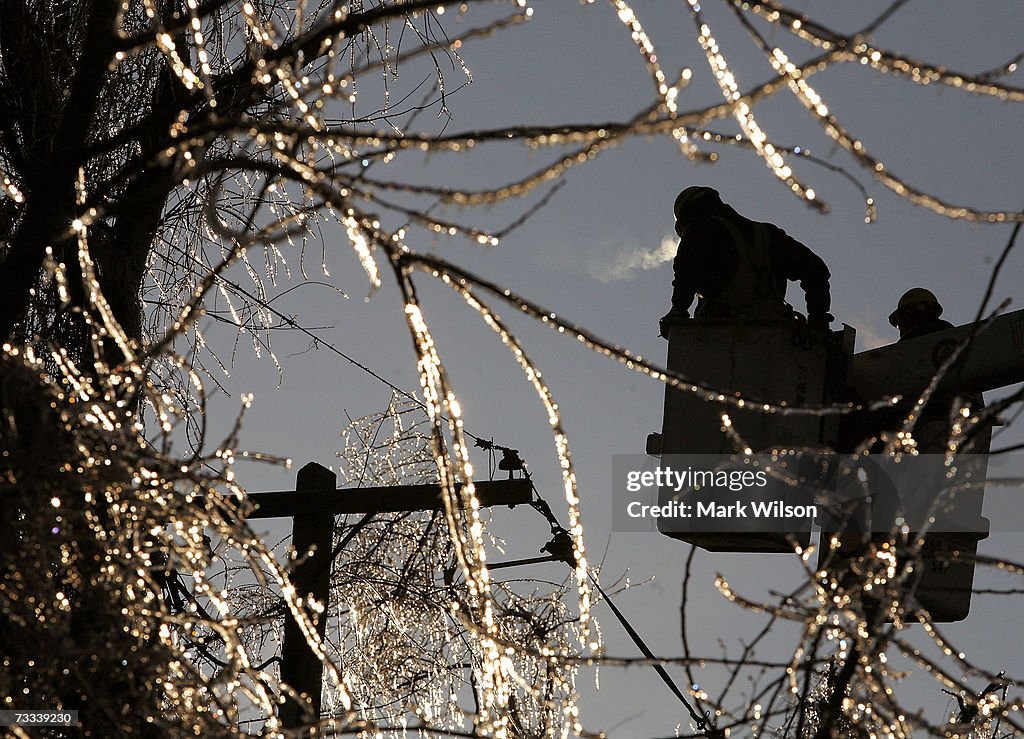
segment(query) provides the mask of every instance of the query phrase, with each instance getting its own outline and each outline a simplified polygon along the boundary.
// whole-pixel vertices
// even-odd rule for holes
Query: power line
[[[709,724],[708,717],[697,712],[653,653],[641,636],[604,590],[593,572],[588,572],[589,577],[631,639],[645,657],[652,661],[652,667],[673,694],[684,706],[692,719],[708,738],[725,734]],[[276,316],[287,325],[305,335],[406,398],[426,409],[427,405],[413,394],[396,385],[380,374],[296,322],[294,318],[286,315],[235,282],[223,276],[217,276],[219,280],[225,283]],[[539,504],[534,507],[547,519],[553,530],[566,532],[553,515],[550,507],[530,481]],[[465,430],[465,434],[476,441],[485,449],[507,449]]]
[[[724,732],[709,725],[708,716],[699,714],[692,706],[670,676],[664,666],[660,664],[641,636],[614,603],[601,586],[598,580],[592,573],[588,572],[590,578],[595,587],[605,600],[615,616],[645,658],[652,661],[651,666],[670,690],[685,707],[690,716],[707,737],[715,737],[724,736]]]
[[[593,573],[588,571],[588,576],[626,632],[645,658],[652,661],[652,667],[673,694],[682,704],[704,735],[713,739],[724,736],[724,732],[710,725],[708,717],[697,712],[647,645],[641,636],[604,590]],[[426,404],[414,395],[405,390],[300,324],[293,318],[276,309],[267,302],[228,278],[220,275],[216,278],[228,285],[276,316],[287,325],[305,335],[409,400],[426,409]],[[566,531],[555,518],[550,508],[531,481],[531,486],[538,499],[535,507],[548,521],[554,531]],[[465,434],[476,441],[485,449],[515,452],[464,430]],[[358,531],[361,526],[357,524],[353,531]]]
[[[412,401],[421,407],[427,410],[427,405],[415,395],[396,385],[374,370],[360,362],[300,324],[293,318],[276,309],[268,302],[250,292],[234,281],[219,274],[216,279],[228,285],[277,317],[291,328],[298,331],[358,368],[387,386],[402,396]],[[464,433],[476,442],[483,438],[463,429]],[[192,256],[193,261],[200,265],[205,267],[198,258]]]
[[[710,725],[708,716],[699,714],[687,699],[683,693],[637,631],[601,586],[599,580],[592,571],[588,570],[588,576],[615,616],[645,658],[651,661],[651,666],[677,699],[683,704],[692,719],[705,736],[711,739],[719,739],[725,735],[723,730]],[[532,505],[547,521],[556,537],[552,544],[556,543],[558,534],[563,534],[568,539],[568,533],[554,515],[549,505],[540,494],[527,472],[526,477],[531,480],[531,486],[537,499]],[[574,556],[570,550],[563,559],[572,567]],[[552,557],[558,557],[557,551],[552,551]]]

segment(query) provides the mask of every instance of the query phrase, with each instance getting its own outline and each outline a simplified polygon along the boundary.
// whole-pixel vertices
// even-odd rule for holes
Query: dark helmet
[[[677,196],[674,203],[673,210],[676,220],[681,222],[686,220],[691,214],[705,210],[715,210],[721,208],[723,204],[719,193],[714,188],[699,186],[693,186],[685,189]]]
[[[889,315],[888,320],[891,325],[898,328],[909,317],[921,317],[929,319],[935,319],[942,315],[943,309],[933,292],[927,289],[918,287],[909,290],[900,298],[896,310]]]

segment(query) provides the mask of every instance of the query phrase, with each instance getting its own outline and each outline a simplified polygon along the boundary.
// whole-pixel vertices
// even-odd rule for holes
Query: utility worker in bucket
[[[943,310],[935,295],[928,289],[917,287],[907,291],[899,300],[897,307],[888,318],[890,324],[901,332],[899,341],[913,339],[937,331],[953,328],[953,324],[940,318]]]
[[[959,409],[952,406],[955,401],[968,404],[975,414],[985,407],[981,392],[964,394],[955,389],[940,389],[933,394],[914,426],[913,435],[917,443],[918,451],[924,453],[941,453],[946,451],[951,432],[950,413]],[[932,291],[925,288],[915,287],[905,292],[898,301],[898,305],[888,318],[890,324],[899,330],[901,342],[921,337],[931,333],[953,328],[953,324],[941,318],[943,308]]]
[[[798,314],[784,301],[788,281],[798,281],[805,294],[808,324],[819,330],[826,331],[834,317],[828,312],[830,307],[829,270],[821,258],[773,224],[756,222],[742,216],[722,201],[718,192],[711,187],[688,187],[678,195],[674,203],[675,229],[681,241],[674,262],[672,309],[660,322],[661,336],[667,336],[667,325],[674,319],[689,317],[688,309],[696,296],[698,300],[694,318],[795,318]]]

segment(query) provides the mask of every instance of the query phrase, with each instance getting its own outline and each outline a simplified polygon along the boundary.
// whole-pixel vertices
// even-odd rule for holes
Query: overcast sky
[[[822,256],[832,269],[833,314],[857,330],[859,349],[886,344],[897,337],[885,320],[901,293],[919,284],[935,291],[955,325],[972,320],[991,270],[1012,228],[955,222],[906,203],[876,184],[832,143],[793,97],[783,92],[754,111],[769,136],[850,168],[877,201],[878,221],[867,226],[861,196],[845,178],[799,161],[796,171],[833,209],[823,216],[799,201],[747,150],[720,149],[716,165],[693,165],[666,139],[633,139],[569,173],[567,184],[547,206],[493,250],[413,233],[411,247],[435,252],[498,282],[617,343],[661,363],[667,346],[657,335],[657,319],[668,310],[671,290],[672,202],[679,189],[697,184],[715,187],[742,215],[776,223]],[[604,560],[606,581],[628,572],[633,581],[655,580],[617,600],[658,654],[679,654],[680,577],[688,546],[657,534],[610,534],[611,455],[643,452],[645,436],[661,427],[663,387],[536,324],[508,315],[556,395],[573,445],[591,559]],[[448,132],[506,124],[620,121],[652,102],[653,88],[638,54],[609,4],[586,6],[564,0],[536,3],[532,22],[461,49],[475,82],[451,96]],[[1010,103],[883,77],[867,68],[849,65],[814,76],[813,83],[837,115],[893,172],[950,201],[992,209],[1019,209],[1024,205],[1021,107]],[[228,389],[257,395],[242,436],[246,447],[293,457],[299,467],[310,459],[333,465],[345,419],[383,410],[392,391],[356,367],[301,337],[281,334],[274,337],[285,375],[240,347]],[[421,281],[421,297],[465,409],[469,431],[521,450],[544,497],[556,504],[561,488],[545,415],[515,362],[489,330],[450,290]],[[366,302],[367,282],[340,232],[326,232],[330,283],[349,295],[347,301],[326,287],[305,286],[274,303],[324,338],[401,387],[413,390],[419,384],[397,289],[388,282]],[[1019,53],[1024,9],[1016,0],[974,3],[922,0],[905,6],[874,38],[878,44],[961,71],[978,71],[998,66]],[[752,636],[759,621],[725,602],[712,585],[717,570],[754,595],[787,588],[798,575],[791,557],[700,553],[689,613],[695,651],[717,654],[720,639],[736,654],[741,636]],[[580,676],[587,728],[616,728],[612,736],[670,736],[684,714],[649,669],[602,670],[600,694],[590,672]],[[715,103],[715,88],[684,1],[635,3],[669,76],[685,66],[693,69],[693,84],[679,96],[682,111]],[[395,163],[388,176],[438,184],[497,184],[548,160],[514,143],[502,148]],[[970,619],[947,629],[956,644],[991,670],[1021,671],[1020,617],[1003,602],[976,597]],[[704,10],[743,90],[768,78],[772,71],[721,4],[711,0]],[[495,513],[495,532],[510,540],[510,557],[529,552],[546,541],[547,528],[540,516],[520,511]],[[885,8],[885,3],[864,2],[796,2],[794,7],[848,33]],[[1005,265],[994,299],[1024,305],[1023,246]],[[238,476],[251,491],[291,486],[295,472],[245,465]],[[446,213],[486,227],[500,227],[520,214],[531,201],[487,210]],[[933,722],[946,704],[937,684],[925,678],[907,687],[914,700],[927,701]],[[636,654],[605,607],[597,608],[612,655]],[[1002,534],[982,543],[983,552],[1019,555],[1022,537]],[[765,31],[797,61],[814,51],[783,32]],[[428,71],[407,67],[400,84],[415,86]],[[467,23],[448,14],[443,18],[453,36]],[[1024,440],[1019,427],[1004,434],[1005,444]],[[778,649],[788,649],[794,634],[782,630]],[[217,401],[225,413],[236,406],[238,396]],[[719,121],[715,129],[735,133],[735,122]],[[449,85],[457,86],[460,72],[449,71]],[[557,569],[529,573],[554,577]]]

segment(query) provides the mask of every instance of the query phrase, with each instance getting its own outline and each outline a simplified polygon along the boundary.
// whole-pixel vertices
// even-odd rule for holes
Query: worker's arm
[[[689,317],[689,309],[700,289],[700,267],[697,250],[703,247],[702,239],[695,228],[691,226],[681,234],[681,240],[673,264],[673,291],[670,311],[659,320],[659,334],[666,339],[669,335],[669,326],[673,321]]]
[[[672,313],[686,315],[696,295],[701,293],[706,299],[718,293],[730,279],[735,268],[735,248],[729,231],[711,218],[689,223],[681,235],[679,249],[673,263],[674,272],[672,306]]]
[[[693,269],[684,262],[688,261],[683,257],[677,255],[673,264],[674,273],[672,299],[670,316],[688,316],[690,307],[698,291]]]
[[[825,320],[826,325],[831,319],[829,312],[831,301],[829,281],[831,274],[825,262],[809,248],[787,234],[780,228],[772,226],[773,259],[777,270],[789,280],[798,282],[805,295],[808,319],[812,322]]]

